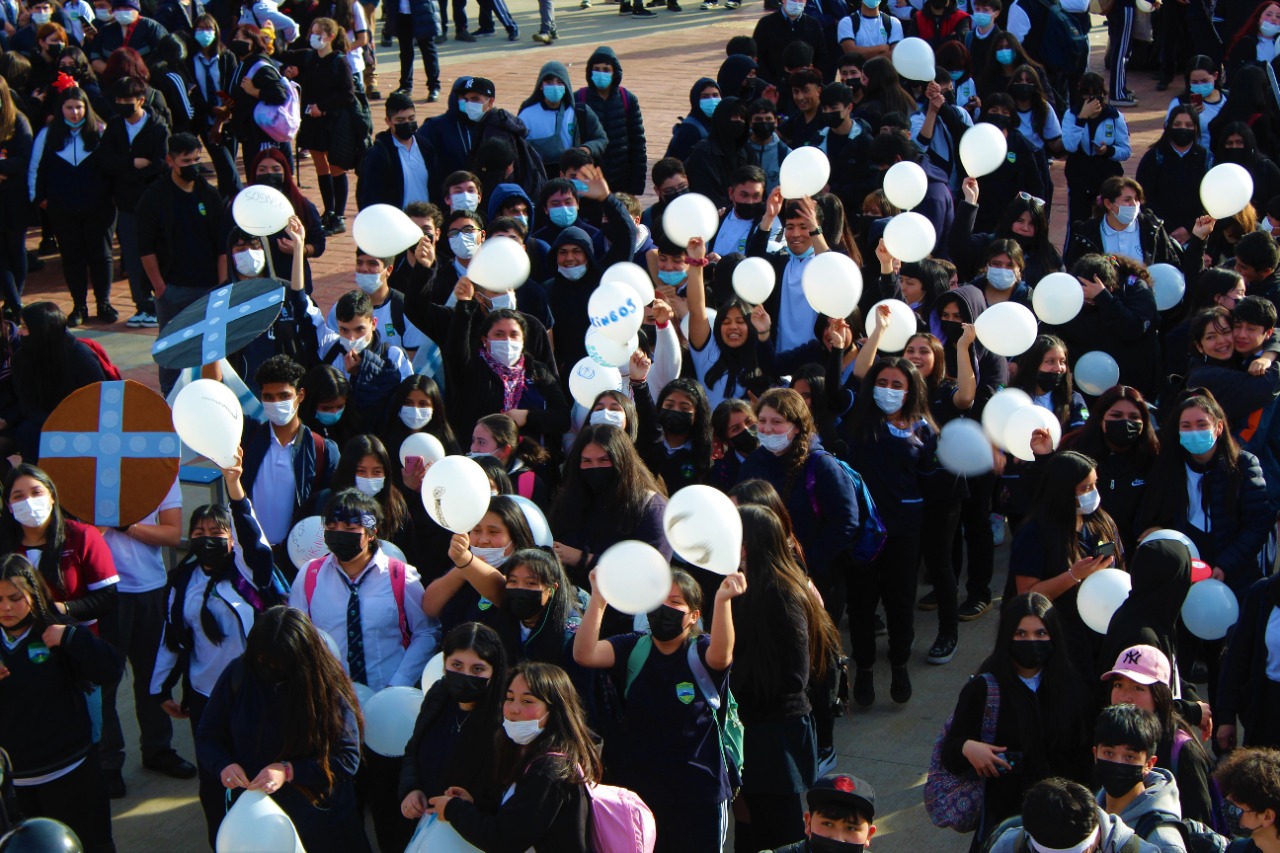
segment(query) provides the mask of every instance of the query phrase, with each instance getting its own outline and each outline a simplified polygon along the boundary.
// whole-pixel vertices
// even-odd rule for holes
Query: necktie
[[[358,588],[368,576],[367,572],[359,580],[354,583],[344,576],[344,580],[349,588],[349,597],[347,611],[347,659],[349,675],[354,682],[367,683],[367,679],[361,620],[361,612]]]

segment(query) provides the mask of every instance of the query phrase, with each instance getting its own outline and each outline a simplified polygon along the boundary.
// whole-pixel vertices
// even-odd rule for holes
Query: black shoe
[[[874,617],[874,626],[875,636],[879,637],[887,635],[888,631],[884,618],[878,613]]]
[[[632,16],[639,17],[655,17],[656,13],[642,6],[637,3],[631,11]]]
[[[174,750],[168,750],[143,761],[143,768],[161,773],[175,779],[193,779],[197,774],[197,769],[194,765],[180,757]]]
[[[461,31],[455,34],[454,39],[456,42],[473,43],[477,40],[475,36],[468,32]]]
[[[485,28],[481,28],[471,32],[471,35],[475,37],[481,37],[494,35],[497,31],[493,26]]]
[[[393,37],[389,34],[384,34],[381,39],[380,43],[382,47],[389,48],[393,46]]]
[[[436,45],[442,45],[448,42],[448,35],[443,33],[436,36],[434,40]]]
[[[1166,91],[1170,84],[1170,80],[1162,79],[1159,79],[1156,84],[1155,87],[1157,91]]]
[[[893,666],[890,691],[890,696],[895,703],[904,704],[910,700],[913,692],[909,674],[906,666]]]
[[[433,103],[439,101],[441,92],[440,88],[433,88],[429,90],[427,101]]]
[[[51,238],[42,239],[37,250],[39,255],[48,255],[57,253],[59,248],[56,238]]]
[[[28,272],[35,272],[45,268],[45,263],[36,253],[29,251],[27,252]]]
[[[946,664],[953,658],[957,647],[957,637],[951,635],[939,634],[927,654],[928,663],[936,665]]]
[[[681,12],[682,8],[679,3],[672,0],[667,3],[667,10],[673,12]]]
[[[330,236],[345,233],[347,229],[344,217],[336,214],[331,217],[329,226],[324,230],[325,236]]]
[[[119,312],[108,302],[104,303],[99,303],[97,306],[96,316],[98,320],[111,325],[119,320]]]
[[[992,605],[990,601],[981,601],[967,600],[959,607],[958,617],[960,621],[974,621],[982,616],[991,609]]]
[[[920,598],[917,603],[918,609],[924,611],[934,611],[938,609],[938,605],[936,592],[931,591]]]
[[[853,688],[853,699],[861,707],[870,707],[875,702],[874,676],[872,670],[859,668],[856,672]]]
[[[104,770],[103,774],[105,787],[110,799],[124,799],[128,792],[120,770]]]
[[[76,305],[68,316],[67,321],[67,327],[74,328],[84,325],[88,322],[88,310],[87,305]]]
[[[515,42],[519,40],[520,31],[518,26],[514,26],[507,31],[507,38],[509,42]]]

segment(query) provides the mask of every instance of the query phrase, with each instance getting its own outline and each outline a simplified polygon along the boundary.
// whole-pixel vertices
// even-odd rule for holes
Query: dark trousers
[[[925,509],[921,548],[927,578],[932,585],[938,607],[938,632],[943,635],[958,636],[958,579],[952,569],[951,547],[959,522],[961,510],[961,501],[953,500],[945,503],[927,504]]]
[[[952,556],[952,567],[958,582],[963,566],[965,542],[968,554],[967,601],[991,602],[992,596],[990,586],[994,568],[994,543],[990,517],[993,499],[998,480],[994,473],[968,478],[969,498],[961,503],[960,528],[953,537]]]
[[[166,590],[162,588],[150,592],[118,594],[116,612],[103,617],[100,628],[102,638],[110,643],[128,659],[133,671],[133,691],[135,710],[140,730],[142,759],[148,760],[171,749],[172,733],[171,719],[150,695],[149,688],[165,618]],[[125,761],[125,745],[117,709],[117,681],[102,687],[103,731],[99,746],[101,766],[108,771],[120,771]]]
[[[401,68],[400,88],[406,91],[411,91],[413,87],[414,44],[422,53],[429,91],[441,89],[439,59],[434,41],[431,37],[415,38],[412,16],[408,14],[397,13],[395,32],[399,44]]]
[[[1187,11],[1187,26],[1190,33],[1193,53],[1208,56],[1218,65],[1224,60],[1224,45],[1217,25],[1212,21],[1206,0],[1190,0]]]
[[[735,853],[757,853],[762,850],[780,848],[803,839],[805,835],[803,816],[806,810],[801,794],[748,793],[744,792],[739,795],[744,801],[750,816],[750,822],[735,821]]]
[[[156,309],[160,336],[164,334],[166,327],[171,320],[184,309],[209,292],[199,288],[168,285],[161,296],[156,299]],[[158,367],[162,395],[167,396],[180,375],[180,371],[172,368]]]
[[[200,765],[197,758],[198,769],[199,799],[205,816],[210,849],[216,849],[216,834],[227,808],[226,790],[219,777],[222,768],[211,768]],[[193,739],[198,731],[200,721],[209,701],[207,697],[194,690],[188,690],[185,695],[185,702],[188,713]]]
[[[207,130],[201,137],[215,172],[219,194],[226,198],[234,194],[240,187],[235,159],[239,144],[233,135],[225,134],[226,142],[215,142]]]
[[[91,280],[96,301],[100,304],[109,303],[113,262],[110,243],[112,222],[115,212],[113,205],[105,204],[99,208],[82,211],[69,211],[50,204],[48,210],[50,221],[59,244],[63,265],[64,278],[76,306],[87,306],[89,285]]]
[[[355,783],[358,808],[362,811],[367,807],[373,822],[378,847],[383,851],[402,851],[409,843],[417,824],[405,818],[400,810],[399,783],[401,759],[382,756],[365,748],[362,752],[361,760]]]
[[[517,27],[504,0],[479,0],[480,9],[479,24],[481,30],[492,30],[494,26],[494,16],[497,16],[499,23],[509,31]]]
[[[153,314],[155,309],[151,285],[142,265],[138,245],[137,219],[134,212],[117,209],[117,235],[120,246],[122,263],[129,284],[131,296],[137,312]]]
[[[13,311],[20,309],[22,305],[21,295],[24,290],[28,267],[28,257],[25,243],[26,233],[24,228],[6,232],[0,232],[0,286],[6,307]]]
[[[1160,47],[1160,80],[1171,81],[1182,76],[1190,57],[1191,35],[1188,30],[1189,5],[1175,2],[1163,5],[1155,14],[1153,22],[1157,28],[1157,40]]]
[[[883,601],[889,640],[889,661],[892,666],[905,666],[909,660],[914,636],[913,616],[920,558],[920,529],[905,535],[890,535],[880,556],[873,562],[856,566],[848,580],[849,627],[852,655],[858,669],[872,669],[876,655],[875,625],[874,620],[877,604]]]
[[[1132,6],[1125,6],[1123,0],[1120,0],[1107,17],[1108,35],[1109,41],[1107,55],[1110,71],[1110,94],[1112,98],[1120,98],[1127,89],[1127,64],[1131,47],[1135,10]]]
[[[72,829],[81,841],[85,853],[113,853],[116,849],[112,835],[110,806],[99,765],[96,747],[91,747],[85,760],[73,771],[59,778],[40,785],[15,787],[19,807],[26,817],[44,817],[62,822]]]

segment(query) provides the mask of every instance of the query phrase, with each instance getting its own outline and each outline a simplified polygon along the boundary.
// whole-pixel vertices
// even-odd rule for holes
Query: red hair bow
[[[59,72],[57,76],[51,84],[54,90],[61,93],[68,89],[78,85],[74,77],[64,72]]]

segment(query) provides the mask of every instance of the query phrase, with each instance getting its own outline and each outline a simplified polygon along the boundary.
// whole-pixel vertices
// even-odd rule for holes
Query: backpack
[[[119,369],[113,363],[102,345],[95,340],[86,336],[77,336],[77,340],[91,350],[98,360],[107,381],[118,381],[123,378]]]
[[[979,827],[984,809],[985,780],[978,777],[964,778],[952,774],[942,763],[942,747],[954,721],[954,713],[945,722],[933,748],[924,789],[924,805],[931,822],[939,828],[951,828],[961,832],[972,832]],[[1000,699],[999,686],[993,674],[983,673],[987,691],[980,736],[981,742],[990,744],[994,742]],[[995,832],[988,839],[995,838]]]
[[[887,539],[887,528],[878,512],[874,501],[861,476],[840,458],[826,451],[819,451],[823,455],[831,456],[849,480],[857,496],[858,528],[853,540],[852,553],[855,562],[870,562],[880,555]],[[821,517],[821,509],[816,494],[816,467],[812,462],[806,465],[805,486],[811,507],[816,516]]]
[[[879,16],[880,18],[881,29],[885,42],[883,43],[888,44],[892,34],[892,22],[887,12],[880,12]],[[856,10],[849,15],[851,21],[851,25],[855,39],[859,32],[863,16]]]
[[[1065,71],[1069,76],[1082,74],[1086,69],[1090,48],[1087,34],[1082,32],[1076,21],[1062,9],[1057,0],[1034,0],[1045,13],[1039,27],[1041,32],[1040,49],[1041,58],[1045,65]]]
[[[279,76],[286,90],[286,99],[282,104],[274,105],[259,101],[253,109],[253,118],[255,123],[269,138],[278,143],[291,142],[296,136],[300,127],[301,117],[301,94],[299,85],[288,78]],[[252,66],[242,79],[251,79],[256,71],[271,62],[264,59]]]
[[[636,793],[628,789],[609,785],[587,783],[585,787],[590,803],[589,828],[594,849],[614,853],[652,853],[656,843],[656,822],[650,809]]]
[[[1211,810],[1209,830],[1228,836],[1229,830],[1224,809],[1224,799],[1220,788],[1216,779],[1210,776],[1208,782]],[[1192,741],[1192,736],[1179,728],[1175,733],[1171,751],[1171,765],[1170,769],[1176,780],[1179,756],[1184,747]]]
[[[390,558],[388,562],[391,584],[398,614],[398,624],[401,636],[401,644],[403,648],[408,649],[411,638],[404,605],[406,577],[406,564],[397,559]],[[311,561],[305,569],[304,592],[307,607],[307,614],[310,618],[310,607],[316,586],[320,569],[324,562],[324,558]]]
[[[629,92],[625,87],[619,86],[617,91],[621,98],[624,110],[624,116],[629,117],[632,110],[633,102]],[[582,87],[575,94],[575,100],[580,105],[585,105],[586,101],[587,87]]]
[[[743,753],[744,727],[739,717],[737,702],[727,684],[723,704],[717,687],[697,651],[696,639],[690,638],[687,647],[687,660],[697,686],[707,704],[712,710],[712,716],[718,731],[722,757],[729,777],[731,788],[741,787],[741,776],[744,764]],[[646,634],[641,636],[628,657],[626,682],[623,693],[624,698],[648,658],[653,645],[652,635]]]
[[[1154,810],[1141,816],[1133,827],[1137,836],[1147,840],[1160,827],[1169,826],[1175,827],[1180,834],[1187,853],[1224,853],[1227,849],[1228,839],[1218,834],[1202,822],[1187,818],[1180,818],[1170,813]]]
[[[1014,853],[1034,853],[1029,842],[1029,837],[1022,827],[1022,816],[1014,816],[1000,823],[996,828],[986,839],[981,848],[981,853],[990,853],[1002,836],[1009,832],[1017,832],[1017,841],[1014,847]],[[1136,832],[1126,842],[1117,849],[1114,853],[1141,853],[1143,846],[1143,838]]]

